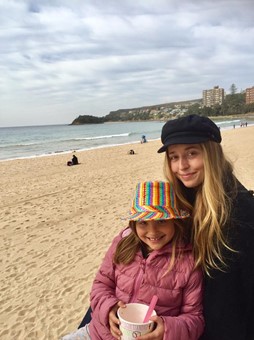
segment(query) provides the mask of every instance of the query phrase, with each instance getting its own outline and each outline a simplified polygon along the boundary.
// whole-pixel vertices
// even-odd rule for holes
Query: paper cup
[[[137,303],[128,303],[125,308],[119,308],[117,312],[118,317],[120,321],[120,325],[119,327],[122,333],[121,340],[135,340],[139,336],[144,335],[151,332],[154,326],[154,322],[150,321],[143,323],[146,314],[149,307],[148,305]],[[152,313],[152,317],[156,315],[155,309]]]

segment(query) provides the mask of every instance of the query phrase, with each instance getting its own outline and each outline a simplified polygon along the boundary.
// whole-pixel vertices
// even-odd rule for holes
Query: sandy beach
[[[158,154],[157,151],[161,144],[159,140],[143,144],[134,144],[75,153],[82,164],[68,168],[65,163],[71,158],[71,154],[0,162],[1,203],[0,238],[1,283],[0,290],[0,338],[6,340],[21,339],[57,339],[69,332],[76,329],[89,305],[89,292],[95,274],[107,248],[113,238],[127,223],[120,219],[127,214],[137,182],[147,180],[163,180],[163,166],[164,154]],[[223,140],[222,144],[229,158],[234,162],[236,176],[249,189],[254,189],[254,127],[248,127],[222,131]],[[129,149],[135,149],[135,155],[128,155]]]

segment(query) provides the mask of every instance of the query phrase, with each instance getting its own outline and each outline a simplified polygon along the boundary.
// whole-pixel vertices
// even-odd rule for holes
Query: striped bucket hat
[[[138,183],[136,187],[135,198],[134,198],[128,219],[131,221],[150,220],[173,219],[181,219],[189,217],[189,213],[186,211],[177,208],[176,203],[176,199],[172,184],[167,182],[157,181],[150,181]]]

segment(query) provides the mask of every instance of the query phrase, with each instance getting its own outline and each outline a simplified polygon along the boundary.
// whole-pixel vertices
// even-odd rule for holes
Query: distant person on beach
[[[165,174],[169,182],[173,183],[177,198],[191,213],[193,222],[192,238],[196,265],[201,265],[205,276],[204,314],[205,320],[205,330],[201,340],[247,340],[254,339],[254,216],[254,199],[252,193],[245,188],[237,179],[233,173],[233,167],[224,154],[221,144],[221,134],[216,124],[208,118],[195,115],[191,115],[169,121],[162,127],[161,140],[163,145],[157,152],[165,152]]]
[[[141,140],[141,144],[148,142],[147,141],[146,136],[144,135],[142,135]]]
[[[68,166],[77,165],[79,164],[78,159],[76,155],[73,155],[72,160],[67,162],[67,164]]]
[[[150,318],[156,323],[155,329],[148,335],[144,335],[141,339],[176,340],[198,340],[203,331],[204,325],[202,309],[203,276],[201,270],[194,266],[194,260],[189,242],[189,232],[190,224],[188,212],[178,208],[172,185],[166,182],[153,181],[155,182],[142,182],[137,185],[135,195],[129,216],[129,227],[121,231],[119,235],[115,237],[94,280],[90,294],[92,311],[92,318],[90,323],[71,334],[64,336],[62,340],[86,339],[101,340],[120,339],[119,320],[116,314],[119,307],[125,307],[125,304],[133,302],[149,304],[154,294],[159,298],[155,308],[157,315]]]
[[[243,126],[247,127],[248,126],[248,122],[246,120],[245,124],[244,122],[241,122],[240,127],[245,127]]]
[[[75,154],[74,156],[73,154],[72,161],[72,165],[76,165],[79,164],[78,159]]]

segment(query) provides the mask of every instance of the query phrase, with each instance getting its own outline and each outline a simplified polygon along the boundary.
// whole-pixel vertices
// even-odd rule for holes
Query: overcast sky
[[[185,100],[201,98],[203,89],[209,89],[216,85],[223,87],[228,94],[233,82],[239,91],[254,85],[254,0],[248,0],[88,0],[0,0],[0,126],[40,125],[47,124],[69,124],[79,115],[103,116],[114,110]]]

